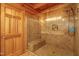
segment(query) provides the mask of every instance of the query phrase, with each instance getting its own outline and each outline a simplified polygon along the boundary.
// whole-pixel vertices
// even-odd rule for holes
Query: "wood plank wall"
[[[27,40],[27,38],[24,39],[24,27],[25,15],[25,11],[23,8],[22,10],[19,4],[2,4],[1,5],[1,53],[0,54],[3,55],[19,55],[25,52],[26,51],[26,47],[25,43],[28,43],[24,40]],[[14,6],[16,5],[17,7]]]

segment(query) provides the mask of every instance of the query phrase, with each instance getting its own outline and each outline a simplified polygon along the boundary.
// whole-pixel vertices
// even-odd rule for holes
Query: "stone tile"
[[[29,51],[27,52],[26,52],[23,54],[19,56],[37,56],[35,54]]]
[[[64,49],[54,46],[49,45],[45,45],[45,46],[34,52],[35,53],[40,56],[72,56],[73,55],[73,51],[71,51]]]

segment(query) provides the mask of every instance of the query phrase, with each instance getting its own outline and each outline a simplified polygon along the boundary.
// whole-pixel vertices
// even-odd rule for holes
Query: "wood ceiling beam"
[[[59,4],[57,3],[24,3],[23,6],[25,7],[26,11],[30,12],[28,13],[36,14],[40,13],[52,7],[60,5],[60,2]]]
[[[25,4],[22,5],[24,6],[26,11],[32,14],[38,14],[38,12],[32,8]]]
[[[46,5],[46,3],[38,3],[40,4],[35,4],[34,7],[34,9],[36,9]]]

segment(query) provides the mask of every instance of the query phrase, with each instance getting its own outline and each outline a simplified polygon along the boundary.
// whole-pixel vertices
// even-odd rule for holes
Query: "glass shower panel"
[[[41,40],[40,33],[40,27],[38,17],[36,17],[32,15],[28,15],[28,19],[27,17],[28,21],[27,19],[28,24],[27,22],[28,32],[28,47],[29,51],[33,51],[37,50],[40,46],[39,44]],[[41,44],[41,46],[42,46],[42,45]]]

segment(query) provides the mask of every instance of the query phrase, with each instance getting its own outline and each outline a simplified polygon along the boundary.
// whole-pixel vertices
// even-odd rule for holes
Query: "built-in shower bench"
[[[35,40],[31,42],[29,42],[28,47],[29,50],[32,51],[36,51],[37,50],[46,44],[45,40]]]

